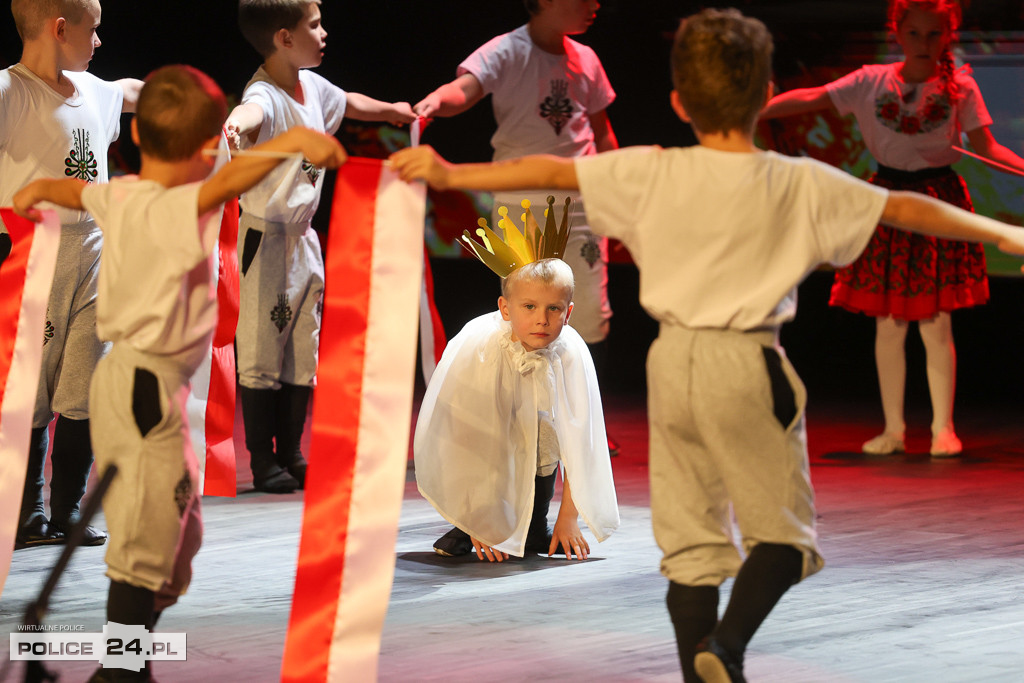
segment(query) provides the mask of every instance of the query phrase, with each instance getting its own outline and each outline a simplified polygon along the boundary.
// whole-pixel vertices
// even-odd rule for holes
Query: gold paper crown
[[[545,228],[541,229],[530,210],[530,201],[525,199],[520,203],[523,209],[522,220],[524,228],[522,232],[508,216],[508,207],[500,206],[498,212],[501,216],[497,226],[501,230],[503,237],[488,227],[486,218],[479,218],[476,233],[480,238],[479,242],[473,239],[468,230],[464,230],[461,244],[501,278],[507,277],[511,272],[528,263],[547,258],[563,258],[571,227],[570,208],[573,199],[567,196],[560,226],[556,227],[554,215],[554,196],[547,196]]]

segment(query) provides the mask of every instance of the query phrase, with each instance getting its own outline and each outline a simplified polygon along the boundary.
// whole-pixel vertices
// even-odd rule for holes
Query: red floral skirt
[[[928,319],[941,312],[983,304],[990,298],[984,250],[980,244],[930,237],[879,225],[861,256],[853,263],[836,271],[829,304],[876,317],[890,316],[909,321]],[[914,191],[934,197],[970,211],[973,207],[963,179],[948,167],[944,170],[928,169],[924,172],[904,172],[881,169],[869,182],[889,189]]]

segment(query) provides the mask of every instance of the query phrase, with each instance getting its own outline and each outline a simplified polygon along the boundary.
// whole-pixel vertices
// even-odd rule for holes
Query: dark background
[[[668,59],[671,37],[679,18],[707,6],[734,6],[765,21],[776,37],[775,75],[783,81],[816,65],[840,63],[866,41],[883,41],[886,3],[881,0],[782,0],[775,2],[698,2],[659,0],[609,0],[603,3],[595,25],[580,40],[596,49],[619,96],[608,112],[621,144],[691,145],[692,133],[675,118],[668,105],[670,86]],[[324,1],[321,9],[328,34],[326,56],[318,72],[345,89],[381,99],[415,101],[454,76],[456,64],[486,40],[521,25],[527,17],[520,0],[363,0],[351,2]],[[102,41],[89,70],[103,78],[144,77],[150,70],[168,63],[190,63],[213,76],[229,96],[237,98],[261,60],[238,33],[234,0],[181,0],[170,2],[105,0],[99,34]],[[784,342],[815,400],[823,397],[875,403],[877,391],[872,353],[873,320],[827,307],[830,273],[814,273],[800,291],[800,314],[785,330]],[[960,364],[958,402],[1019,402],[1024,371],[1019,352],[1024,341],[1024,282],[1016,278],[993,278],[990,305],[954,314]],[[657,327],[637,305],[637,272],[631,264],[612,265],[609,290],[615,312],[609,344],[612,357],[608,387],[613,392],[638,395],[643,389],[643,357]],[[434,259],[438,302],[449,336],[467,320],[494,307],[498,283],[486,268],[471,260]],[[434,122],[423,138],[455,162],[489,159],[489,139],[494,127],[489,104],[483,103],[458,118]],[[975,0],[967,9],[964,29],[1006,32],[1024,30],[1023,0]],[[908,407],[927,403],[922,351],[915,333],[909,340]],[[0,67],[16,62],[21,48],[7,7],[0,14]],[[137,157],[125,134],[115,153],[130,170]],[[326,208],[320,208],[317,227],[325,225]]]

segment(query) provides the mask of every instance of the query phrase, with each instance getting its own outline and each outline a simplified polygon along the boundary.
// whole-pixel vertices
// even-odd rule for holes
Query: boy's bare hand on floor
[[[575,554],[576,559],[582,560],[587,558],[590,552],[589,546],[579,527],[578,523],[574,520],[570,521],[564,520],[560,517],[555,524],[548,555],[553,555],[558,547],[562,547],[567,559],[572,559]]]
[[[478,558],[482,560],[486,559],[492,562],[496,561],[501,562],[508,559],[508,554],[497,550],[492,547],[488,546],[475,538],[470,537]]]

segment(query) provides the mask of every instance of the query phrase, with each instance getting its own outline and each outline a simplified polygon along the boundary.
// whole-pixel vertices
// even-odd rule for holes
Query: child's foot
[[[455,527],[442,536],[434,543],[433,548],[436,554],[446,557],[456,557],[466,555],[473,551],[473,545],[470,536],[461,530]]]
[[[276,466],[262,476],[254,476],[253,485],[256,490],[268,493],[281,494],[292,493],[300,488],[299,482],[285,470]]]
[[[14,549],[18,550],[31,547],[46,545],[57,545],[66,543],[66,538],[63,532],[50,523],[44,518],[37,518],[30,523],[18,529],[16,536]]]
[[[91,525],[85,525],[80,546],[96,546],[103,545],[107,540],[107,534],[99,529]],[[70,521],[66,522],[60,522],[51,520],[50,526],[64,536],[69,539],[75,523]]]
[[[931,457],[940,458],[953,457],[959,455],[963,449],[961,442],[952,429],[943,429],[936,435],[933,438],[930,451]]]
[[[742,657],[737,657],[723,647],[712,637],[699,645],[694,661],[694,666],[697,673],[705,683],[746,683],[743,671]]]
[[[883,433],[869,440],[862,445],[862,452],[874,455],[887,455],[898,452],[905,452],[905,444],[903,434],[898,435],[887,432]]]

